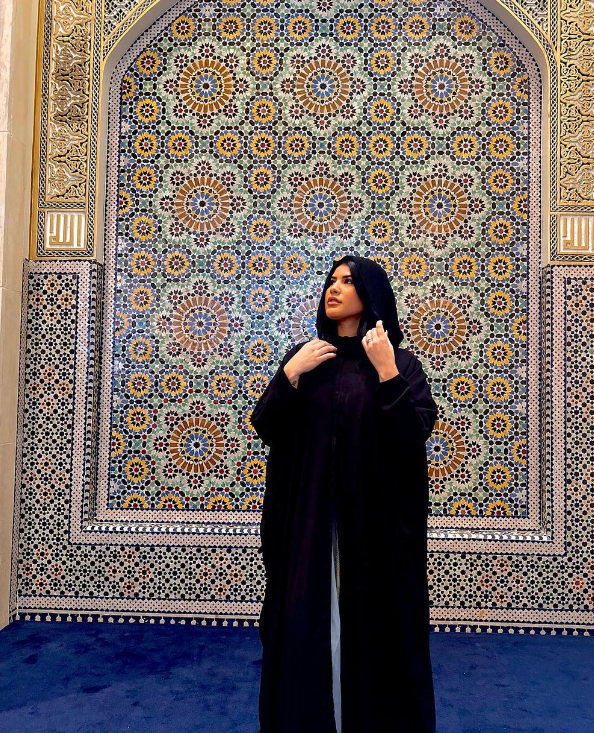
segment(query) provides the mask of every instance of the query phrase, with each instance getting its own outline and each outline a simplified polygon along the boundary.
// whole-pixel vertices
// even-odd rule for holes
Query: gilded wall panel
[[[591,211],[594,204],[594,4],[585,0],[562,0],[560,7],[560,147],[560,204]]]
[[[84,205],[87,194],[87,164],[89,129],[89,103],[92,21],[92,3],[85,0],[69,0],[55,4],[52,20],[50,84],[48,90],[48,111],[46,189],[46,200],[54,203],[63,202],[76,202]]]
[[[93,44],[96,4],[91,0],[46,0],[40,20],[40,51],[38,61],[38,88],[42,91],[37,101],[36,168],[33,176],[37,187],[34,201],[32,235],[32,256],[53,258],[62,257],[93,256],[92,244],[86,245],[87,212],[89,201],[94,197],[88,182],[94,178],[92,169],[96,163],[91,158],[92,122]]]

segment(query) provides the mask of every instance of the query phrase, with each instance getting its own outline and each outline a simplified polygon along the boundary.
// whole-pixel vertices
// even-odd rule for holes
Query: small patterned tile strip
[[[106,42],[106,52],[111,49],[110,37],[114,35],[116,31],[122,27],[126,29],[130,26],[132,21],[141,16],[147,9],[153,5],[155,0],[103,0],[103,35]],[[521,0],[517,3],[546,33],[549,29],[548,17],[549,5],[548,0]],[[261,2],[262,9],[270,6],[271,2]],[[335,3],[324,3],[325,7],[332,7]],[[389,4],[382,1],[381,6],[385,8]],[[208,0],[203,3],[205,10],[208,6]],[[349,6],[343,0],[342,6]],[[322,3],[318,3],[318,7],[322,7]]]

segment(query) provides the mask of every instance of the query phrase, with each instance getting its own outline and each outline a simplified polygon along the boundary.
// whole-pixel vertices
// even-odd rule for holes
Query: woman
[[[316,320],[318,338],[291,347],[253,410],[251,421],[258,436],[270,448],[260,535],[267,583],[259,628],[263,651],[259,708],[262,733],[433,733],[436,725],[429,643],[429,607],[426,571],[428,480],[425,443],[436,421],[437,409],[419,359],[398,344],[402,341],[394,294],[384,268],[370,259],[347,255],[334,262],[325,282]]]

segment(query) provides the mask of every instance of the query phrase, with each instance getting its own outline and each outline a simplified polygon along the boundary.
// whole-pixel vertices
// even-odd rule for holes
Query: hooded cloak
[[[262,442],[269,447],[261,525],[261,546],[267,585],[258,628],[263,649],[259,704],[260,733],[336,733],[332,680],[331,621],[332,540],[337,540],[339,550],[340,676],[343,733],[435,733],[435,710],[429,643],[429,605],[426,568],[427,552],[428,477],[425,442],[433,429],[438,410],[419,359],[400,345],[402,338],[394,294],[388,277],[380,265],[364,257],[346,256],[334,262],[324,284],[316,319],[317,336],[336,345],[338,354],[299,376],[297,389],[290,384],[283,367],[308,341],[297,343],[288,350],[251,414],[251,423]],[[359,336],[337,336],[336,323],[325,315],[325,294],[335,268],[350,257],[355,263],[352,280],[364,305]],[[382,383],[363,346],[362,337],[380,318],[394,347],[398,375]]]

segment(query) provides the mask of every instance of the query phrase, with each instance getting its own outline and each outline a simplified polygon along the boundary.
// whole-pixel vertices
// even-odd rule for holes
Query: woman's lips
[[[339,304],[340,304],[340,301],[334,299],[332,300],[328,300],[328,305]]]

